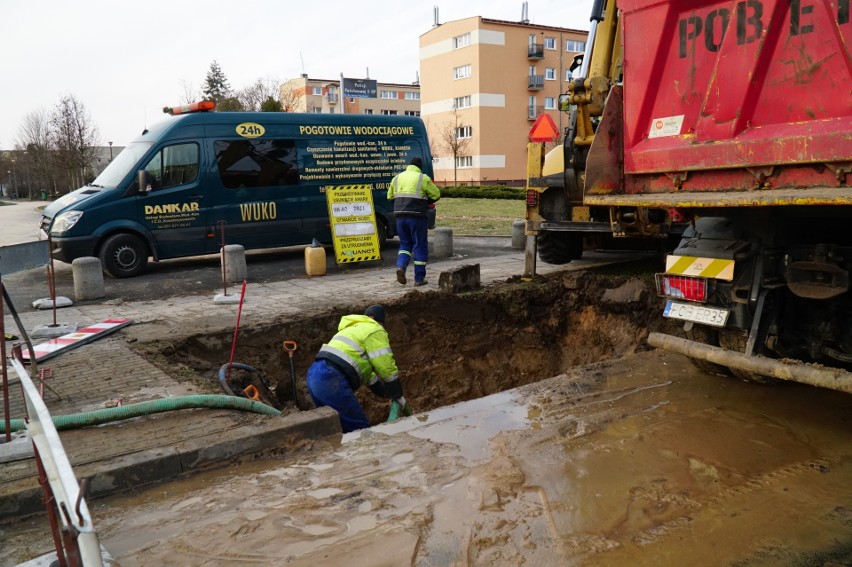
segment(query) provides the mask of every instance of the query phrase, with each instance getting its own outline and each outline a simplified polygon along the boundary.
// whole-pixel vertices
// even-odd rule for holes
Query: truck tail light
[[[706,278],[701,278],[657,273],[655,276],[657,291],[659,295],[664,297],[706,303],[708,295],[708,282]]]

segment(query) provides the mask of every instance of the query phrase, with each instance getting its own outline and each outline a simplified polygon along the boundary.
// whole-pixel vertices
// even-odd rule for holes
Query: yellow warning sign
[[[381,259],[372,195],[372,185],[345,185],[326,189],[326,194],[336,259],[336,263],[350,263]]]

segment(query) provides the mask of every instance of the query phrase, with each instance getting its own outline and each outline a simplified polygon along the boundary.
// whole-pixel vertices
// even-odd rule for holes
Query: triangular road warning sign
[[[531,142],[548,142],[555,141],[559,136],[557,128],[552,118],[547,114],[539,114],[534,123],[529,133],[529,138]]]

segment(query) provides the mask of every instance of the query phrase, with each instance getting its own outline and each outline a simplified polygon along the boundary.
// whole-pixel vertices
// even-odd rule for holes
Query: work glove
[[[367,386],[373,394],[379,397],[387,399],[390,397],[386,391],[383,380],[378,380],[371,384],[367,384]]]

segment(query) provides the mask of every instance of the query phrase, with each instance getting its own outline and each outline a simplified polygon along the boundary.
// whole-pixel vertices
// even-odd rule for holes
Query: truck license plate
[[[663,315],[665,317],[695,322],[718,327],[724,327],[729,314],[729,310],[708,307],[692,304],[680,303],[669,300],[666,304]]]

